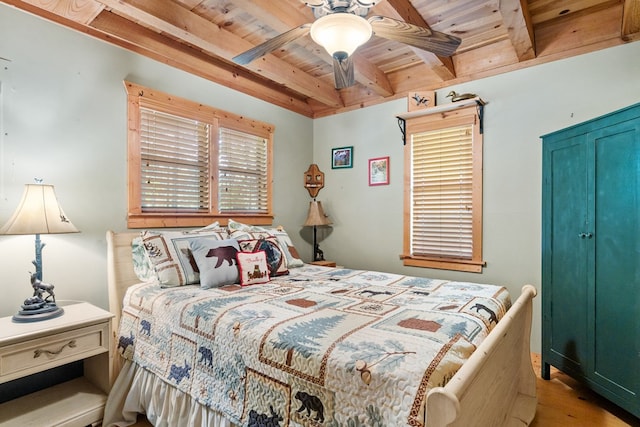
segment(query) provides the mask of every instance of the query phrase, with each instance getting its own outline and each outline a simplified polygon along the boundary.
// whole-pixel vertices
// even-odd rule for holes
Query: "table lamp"
[[[325,259],[322,251],[321,251],[317,242],[317,226],[326,226],[332,224],[324,212],[320,201],[314,199],[310,202],[308,214],[305,222],[302,226],[313,226],[313,261],[321,261]]]
[[[31,273],[31,284],[33,288],[33,295],[25,300],[17,314],[13,316],[13,322],[33,322],[57,317],[63,314],[63,309],[57,306],[55,301],[54,286],[42,281],[42,250],[45,244],[41,242],[40,234],[51,234],[72,233],[80,232],[67,218],[57,200],[53,185],[38,184],[26,184],[22,198],[14,213],[8,221],[0,230],[0,234],[7,235],[16,235],[35,234],[35,260],[31,262],[35,265],[35,272]]]

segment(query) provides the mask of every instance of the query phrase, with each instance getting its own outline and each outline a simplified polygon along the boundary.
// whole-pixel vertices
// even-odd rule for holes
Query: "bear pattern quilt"
[[[512,301],[505,287],[413,277],[378,272],[305,265],[266,283],[243,287],[236,285],[207,289],[194,285],[163,289],[156,283],[142,283],[129,288],[125,297],[119,335],[118,352],[200,402],[218,411],[235,423],[247,426],[422,426],[425,422],[424,403],[431,387],[444,386],[509,308]]]

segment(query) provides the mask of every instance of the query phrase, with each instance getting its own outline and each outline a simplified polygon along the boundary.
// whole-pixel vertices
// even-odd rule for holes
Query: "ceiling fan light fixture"
[[[332,56],[350,56],[360,46],[368,41],[372,34],[372,28],[370,23],[365,19],[357,15],[349,13],[335,13],[318,18],[312,25],[310,32],[311,37],[315,42],[324,47],[327,52]]]

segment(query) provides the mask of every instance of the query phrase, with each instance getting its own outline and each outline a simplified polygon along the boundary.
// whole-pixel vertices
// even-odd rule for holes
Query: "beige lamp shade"
[[[314,200],[310,202],[309,208],[308,215],[305,222],[302,226],[315,226],[330,225],[331,223],[327,216],[324,212],[322,207],[321,202]]]
[[[26,184],[22,198],[18,206],[13,214],[6,224],[0,230],[0,234],[9,235],[46,234],[75,233],[79,231],[67,218],[57,200],[53,185],[35,184]]]

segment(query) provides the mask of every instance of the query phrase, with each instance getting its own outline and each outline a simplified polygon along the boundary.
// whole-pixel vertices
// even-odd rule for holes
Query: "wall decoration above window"
[[[388,185],[390,181],[389,180],[389,165],[389,157],[373,158],[369,160],[368,172],[369,176],[369,186]]]
[[[332,148],[332,169],[352,168],[353,164],[353,146],[349,147]]]
[[[456,110],[460,110],[475,104],[477,109],[477,114],[479,122],[479,130],[481,135],[483,132],[483,128],[484,106],[488,103],[474,94],[462,94],[460,95],[453,91],[446,96],[452,98],[452,102],[428,108],[422,108],[397,115],[398,123],[402,136],[403,145],[407,145],[407,135],[406,130],[407,124],[407,120],[420,118],[426,116],[447,113],[447,116],[452,117],[457,114]]]
[[[408,93],[407,99],[408,105],[407,111],[410,112],[427,108],[435,107],[436,103],[436,91],[413,91]]]

